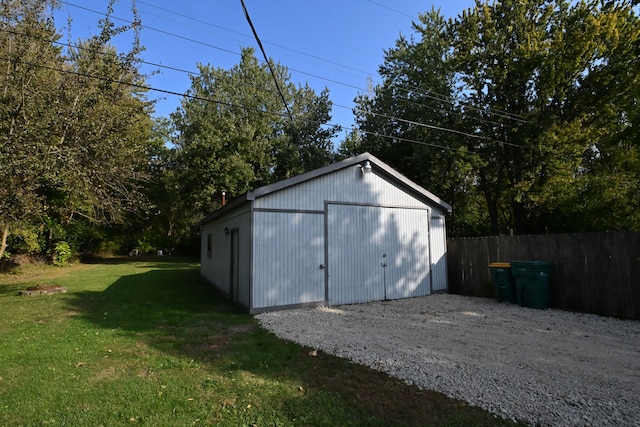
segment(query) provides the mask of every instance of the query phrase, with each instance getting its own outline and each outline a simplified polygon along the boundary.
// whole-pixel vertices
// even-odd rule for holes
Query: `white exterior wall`
[[[251,220],[249,206],[248,208],[233,212],[226,216],[204,225],[201,231],[201,275],[222,293],[233,299],[236,297],[231,294],[231,236],[227,237],[225,233],[225,228],[237,231],[239,244],[238,251],[238,283],[237,302],[246,307],[250,307],[250,292],[251,238]],[[208,235],[212,236],[212,251],[210,257],[207,253],[207,245]]]
[[[430,223],[430,239],[431,261],[432,287],[432,292],[442,292],[448,290],[447,267],[446,252],[447,254],[446,241],[446,233],[445,218],[442,213],[437,212],[432,215]]]
[[[388,181],[373,172],[363,176],[360,166],[355,165],[293,186],[273,193],[255,200],[255,208],[306,210],[324,211],[324,201],[336,201],[363,204],[394,206],[401,206],[424,207],[424,203],[407,193],[401,190]]]
[[[314,303],[325,303],[325,271],[320,267],[324,262],[324,215],[294,212],[265,212],[255,211],[254,216],[254,233],[253,266],[255,273],[253,279],[253,309],[286,305],[296,305]]]

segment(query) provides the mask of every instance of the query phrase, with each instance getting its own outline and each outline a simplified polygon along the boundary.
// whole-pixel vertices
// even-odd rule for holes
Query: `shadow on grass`
[[[20,290],[24,289],[26,287],[20,285],[16,283],[3,283],[1,284],[0,285],[0,295],[12,294],[13,295],[18,295]]]
[[[84,264],[94,264],[115,265],[139,263],[156,262],[168,266],[175,265],[178,263],[199,263],[199,259],[197,257],[166,255],[162,256],[152,255],[128,256],[123,255],[111,256],[103,256],[88,254],[80,257],[80,261]]]
[[[342,403],[351,418],[351,425],[509,425],[476,408],[472,408],[434,392],[420,390],[416,387],[407,385],[382,373],[321,353],[316,357],[309,356],[310,349],[282,341],[259,327],[253,317],[240,311],[210,287],[199,280],[199,273],[193,264],[170,262],[155,259],[144,266],[153,270],[121,277],[103,291],[77,292],[68,295],[69,307],[82,318],[102,328],[126,331],[164,353],[197,361],[210,366],[220,372],[236,375],[245,372],[276,382],[294,382],[309,392],[329,393]],[[290,398],[280,402],[281,411],[299,414],[305,411],[305,400]],[[336,409],[327,407],[328,412]]]
[[[17,263],[10,260],[0,260],[0,274],[10,274],[14,272],[19,269],[20,265]]]
[[[93,291],[75,292],[68,297],[73,310],[80,313],[83,318],[101,327],[109,329],[119,329],[134,332],[151,332],[162,335],[162,331],[169,331],[173,328],[186,327],[205,320],[211,322],[219,321],[232,322],[235,317],[243,317],[242,321],[248,321],[248,316],[244,315],[228,303],[211,288],[199,281],[199,274],[193,265],[170,262],[146,263],[140,268],[153,269],[144,273],[125,276],[121,277],[103,291]]]

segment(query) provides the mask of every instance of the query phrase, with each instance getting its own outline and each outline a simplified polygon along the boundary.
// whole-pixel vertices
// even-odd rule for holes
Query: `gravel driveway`
[[[256,315],[259,322],[280,337],[375,368],[425,389],[436,390],[507,418],[524,420],[534,425],[565,426],[640,426],[640,321],[627,321],[587,314],[571,313],[558,310],[534,310],[489,299],[442,294],[419,298],[355,305],[281,311]]]

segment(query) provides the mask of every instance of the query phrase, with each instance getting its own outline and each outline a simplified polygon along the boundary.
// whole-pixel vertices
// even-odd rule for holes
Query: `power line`
[[[201,73],[192,71],[150,62],[139,59],[135,59],[135,61],[143,64],[197,76],[204,77]],[[428,108],[438,112],[449,113],[460,115],[463,113],[450,110],[446,110],[436,107],[419,103],[410,99],[400,98],[394,98],[413,105]],[[419,123],[407,121],[408,120],[393,116],[386,116],[380,113],[375,113],[369,110],[367,113],[372,115],[383,116],[387,118],[428,127],[430,126]],[[271,93],[275,92],[270,89],[245,83],[238,83],[238,85],[250,87]],[[88,49],[79,46],[52,40],[48,41],[71,48]],[[37,37],[4,29],[0,29],[2,31],[34,38]],[[488,121],[475,117],[470,118],[489,124],[500,124],[492,121]],[[339,104],[331,103],[337,107],[349,110],[353,110],[353,108]],[[447,101],[436,97],[430,96],[426,96],[432,99],[443,102]],[[349,85],[350,87],[361,90],[365,89]],[[466,134],[479,139],[481,137],[476,135]],[[106,54],[103,52],[93,50],[95,53]],[[391,97],[390,95],[380,94],[384,97]],[[448,129],[456,134],[458,131]],[[407,89],[399,88],[401,89],[408,93]],[[441,130],[447,130],[444,128],[438,128]],[[489,140],[489,138],[484,138]]]
[[[284,106],[295,129],[293,117],[290,110],[289,106],[279,85],[277,77],[272,66],[271,62],[266,54],[265,50],[250,17],[249,13],[244,2],[244,0],[240,0],[247,21],[252,31],[256,41],[263,55],[264,59],[267,64],[277,90],[280,96]]]
[[[31,38],[36,40],[45,41],[72,49],[77,49],[105,56],[109,56],[109,53],[100,50],[88,48],[80,45],[75,45],[41,37],[34,35],[22,33],[4,28],[0,28],[0,31],[7,33]],[[188,70],[156,63],[143,60],[139,58],[135,58],[131,61],[138,63],[155,67],[183,73],[192,76],[206,77],[201,72]],[[274,91],[270,89],[242,82],[238,82],[236,85],[250,87],[259,90],[265,91],[270,93],[274,93]]]
[[[460,105],[466,108],[483,113],[495,114],[497,116],[508,119],[516,121],[522,123],[528,122],[524,116],[509,112],[502,112],[501,110],[495,109],[495,113],[476,107],[466,103],[460,103]],[[447,99],[443,97],[435,96],[430,94],[431,91],[426,91],[421,88],[415,86],[409,85],[405,85],[410,89],[397,85],[392,85],[403,91],[407,93],[413,91],[421,95],[434,100],[441,102],[451,103],[453,105],[454,101]]]
[[[232,108],[238,108],[250,111],[284,117],[288,116],[283,113],[279,113],[266,110],[249,107],[239,104],[231,103],[189,94],[188,92],[184,94],[173,91],[121,80],[85,73],[75,70],[67,70],[59,68],[5,56],[1,56],[0,59],[16,62],[34,67],[36,67],[71,75],[102,81],[108,83],[112,83],[127,86],[146,91],[153,91],[166,94],[184,97],[191,99],[215,104]]]
[[[229,53],[239,56],[239,53],[197,40],[145,25],[140,25],[144,28],[167,35]],[[288,67],[289,70],[300,74],[319,79],[324,81],[360,91],[367,91],[359,86],[353,85],[312,73]],[[490,114],[517,121],[522,123],[526,122],[522,117],[508,112],[504,112],[498,109],[494,109]],[[453,106],[458,102],[446,98],[446,96],[429,90],[429,93],[421,92],[426,96]],[[199,22],[239,34],[245,36],[247,36],[239,32],[231,30],[185,15],[177,13],[168,9],[158,8],[158,9]],[[97,14],[106,16],[105,13],[81,6],[75,4],[64,0],[60,0],[61,3]],[[487,113],[487,111],[469,104],[459,102],[459,104],[472,110]],[[314,57],[317,59],[339,65],[346,68],[350,67],[318,57]],[[119,20],[129,24],[133,21],[113,16],[111,18]],[[408,93],[411,91],[398,85],[395,86]],[[386,8],[388,7],[379,3],[369,0],[370,2]],[[353,68],[355,70],[369,75],[367,72]],[[408,86],[415,91],[419,88]],[[430,93],[440,96],[441,98],[435,97]],[[477,120],[482,120],[482,119],[470,117]],[[141,3],[149,5],[145,1]],[[269,63],[267,59],[266,63]]]
[[[444,131],[457,134],[468,137],[473,138],[484,140],[489,142],[493,142],[501,144],[508,145],[520,148],[520,146],[516,144],[495,140],[489,138],[482,135],[476,135],[453,129],[432,125],[422,123],[387,115],[382,113],[378,113],[370,111],[360,110],[363,113],[381,117],[397,121],[416,126],[423,127],[435,130]]]
[[[432,143],[428,143],[423,141],[419,141],[402,137],[383,134],[376,132],[371,131],[367,131],[360,129],[354,129],[362,133],[365,133],[374,136],[383,138],[390,139],[395,142],[405,142],[414,144],[427,146],[444,150],[455,152],[459,152],[463,154],[467,154],[484,155],[484,154],[468,150],[461,148],[456,148]],[[354,130],[353,126],[351,129]]]
[[[194,39],[176,34],[160,29],[152,27],[145,25],[141,25],[141,27],[163,34],[178,38],[183,40],[218,50],[238,56],[240,56],[240,54],[234,51],[230,50]],[[117,20],[122,21],[128,24],[132,24],[134,22],[129,20],[113,16],[110,16],[102,12],[82,6],[77,5],[66,1],[60,0],[60,4],[61,3],[87,11],[112,18]]]
[[[381,113],[364,110],[359,110],[360,113],[381,117],[416,126],[440,131],[453,133],[472,138],[485,140],[491,142],[519,147],[514,144],[496,140],[480,135],[471,134],[457,130],[423,123]],[[15,31],[0,28],[0,31],[32,38],[43,41],[59,44],[63,46],[85,50],[107,56],[106,52],[81,46],[76,46],[66,43],[22,33]],[[139,87],[161,93],[183,96],[193,99],[202,100],[219,103],[218,101],[208,99],[186,94],[180,94],[176,92],[144,86]],[[251,87],[258,90],[262,90],[273,94],[273,90],[244,83],[238,83],[239,85]],[[278,92],[283,101],[289,117],[292,123],[294,123],[292,115],[281,91]],[[142,63],[164,67],[163,65],[146,62],[137,58],[133,60]],[[77,73],[76,74],[88,77],[105,80],[103,77]],[[189,71],[175,68],[165,67],[191,74],[193,74]],[[352,109],[343,105],[332,103],[335,106],[346,109]],[[238,106],[240,105],[226,104],[230,106]],[[192,73],[201,76],[203,75],[199,73]],[[275,76],[272,74],[276,83]],[[406,100],[408,103],[413,101]],[[117,83],[123,82],[111,81]],[[63,69],[58,71],[64,72]]]
[[[440,131],[453,133],[468,137],[485,140],[486,141],[509,145],[518,147],[517,145],[501,141],[494,140],[484,136],[471,134],[454,129],[431,125],[409,120],[402,118],[369,111],[360,110],[364,113],[381,117],[417,126]],[[243,108],[244,109],[248,108],[241,105],[226,103],[210,99],[195,96],[187,94],[182,94],[172,91],[140,85],[132,85],[132,86],[147,90],[211,102],[219,104]],[[161,67],[180,71],[191,74],[190,71],[180,69],[146,62],[136,58],[134,60],[139,62]],[[293,124],[293,118],[287,104],[281,91],[278,86],[279,93],[287,110],[289,117]],[[449,101],[448,100],[432,96],[430,98],[443,102]],[[246,85],[254,88],[271,92],[270,90],[263,88],[259,88],[253,85]],[[103,15],[103,13],[86,8],[80,7],[80,8]],[[341,108],[349,109],[351,108],[333,103],[331,104]],[[124,84],[130,84],[125,82],[118,82],[112,80],[112,82]],[[62,2],[75,7],[79,6],[66,2]],[[348,85],[351,87],[361,90],[363,90],[356,86]],[[388,137],[398,139],[399,137],[386,136]],[[337,81],[333,81],[338,84],[344,84]],[[448,112],[450,111],[439,109],[443,112]],[[129,22],[120,18],[113,18]],[[63,45],[70,46],[72,45],[61,43]],[[407,100],[405,101],[415,103],[414,101]],[[417,141],[415,142],[425,144],[424,142]],[[93,77],[86,74],[85,77]],[[100,78],[98,75],[92,78]],[[264,50],[263,55],[267,58]],[[334,124],[329,124],[332,126],[338,126]],[[256,39],[261,44],[259,38]],[[83,47],[76,46],[78,49]],[[319,79],[324,77],[317,76]],[[268,60],[265,61],[270,65]],[[59,71],[65,72],[63,69]],[[270,68],[273,75],[273,70]],[[426,107],[433,108],[431,106]],[[417,104],[423,106],[422,104]]]
[[[372,74],[368,72],[345,64],[343,64],[302,51],[279,44],[267,41],[264,41],[264,44],[273,46],[301,55],[318,60],[363,74],[367,76]],[[142,4],[147,6],[153,8],[200,23],[251,39],[251,37],[241,32],[237,31],[218,25],[174,11],[154,5],[145,1],[137,0],[137,4]],[[151,15],[163,19],[171,21],[167,17],[156,15]]]
[[[153,91],[187,98],[232,108],[238,108],[263,114],[267,114],[286,118],[287,114],[275,112],[267,110],[248,107],[243,105],[220,101],[189,94],[181,94],[177,92],[134,83],[80,72],[75,70],[67,70],[5,56],[0,56],[0,60],[12,61],[36,67],[71,75],[103,81],[109,83],[113,83],[127,86],[147,91]],[[404,142],[428,146],[435,148],[451,151],[455,151],[467,154],[472,154],[483,155],[483,154],[460,148],[455,148],[442,145],[415,140],[398,136],[387,135],[377,132],[368,131],[352,127],[345,127],[355,131],[379,137],[390,139],[397,142]],[[325,126],[340,127],[340,125],[329,123],[325,123],[315,120],[304,120],[305,123],[312,123]]]
[[[140,26],[149,30],[174,37],[218,50],[238,56],[242,54],[221,47],[183,36],[145,25]],[[335,80],[329,79],[325,77],[293,68],[287,67],[291,71],[297,72],[297,73],[320,79],[328,82],[337,84],[355,89],[363,90],[357,86],[351,85]],[[68,5],[74,7],[101,15],[106,16],[105,13],[81,6],[62,0],[60,2]],[[131,25],[132,21],[114,16],[109,16],[112,18]]]
[[[398,10],[390,7],[381,3],[371,0],[369,0],[369,2],[376,5],[381,7],[399,14],[403,15],[412,19],[414,19],[414,17],[413,16]]]

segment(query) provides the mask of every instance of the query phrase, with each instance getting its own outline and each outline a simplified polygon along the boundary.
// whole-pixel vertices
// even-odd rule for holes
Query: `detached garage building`
[[[346,304],[429,295],[447,290],[445,213],[450,212],[451,206],[368,153],[251,191],[237,198],[201,222],[201,277],[251,313],[306,306]]]

